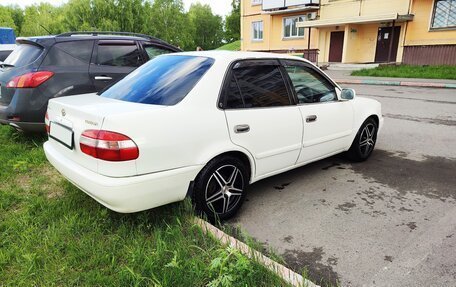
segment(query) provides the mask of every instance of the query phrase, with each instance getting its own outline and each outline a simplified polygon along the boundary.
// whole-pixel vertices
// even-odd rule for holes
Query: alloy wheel
[[[210,177],[206,185],[205,196],[206,203],[210,210],[217,214],[224,214],[229,212],[236,207],[241,199],[244,187],[244,178],[241,171],[235,165],[224,165],[216,170]]]
[[[376,127],[372,123],[368,123],[364,128],[361,133],[360,139],[359,142],[360,151],[361,153],[364,157],[369,155],[372,151],[375,145],[376,137]]]

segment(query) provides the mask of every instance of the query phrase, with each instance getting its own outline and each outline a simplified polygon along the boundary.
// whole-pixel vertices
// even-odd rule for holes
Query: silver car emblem
[[[66,114],[66,113],[65,109],[62,109],[61,112],[62,116],[65,116]]]

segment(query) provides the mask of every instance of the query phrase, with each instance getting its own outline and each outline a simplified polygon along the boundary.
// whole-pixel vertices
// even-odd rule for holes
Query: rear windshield
[[[39,47],[34,45],[26,44],[20,44],[20,45],[16,47],[10,55],[6,58],[4,62],[8,64],[12,65],[16,67],[22,67],[32,63],[39,57],[43,49]]]
[[[156,58],[148,62],[136,70],[101,94],[104,97],[131,102],[158,105],[174,105],[181,101],[192,89],[213,64],[215,60],[205,57],[176,55],[172,56],[164,55]]]

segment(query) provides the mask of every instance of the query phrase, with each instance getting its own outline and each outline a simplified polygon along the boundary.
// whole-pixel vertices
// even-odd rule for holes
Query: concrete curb
[[[276,274],[289,284],[300,287],[321,287],[304,278],[300,275],[280,264],[272,260],[261,253],[257,251],[252,249],[244,243],[225,233],[211,224],[199,218],[195,218],[195,223],[200,226],[205,234],[210,233],[223,244],[229,245],[229,246],[238,250],[243,254],[248,257],[255,260],[264,266],[268,269]]]
[[[352,80],[344,79],[334,80],[340,84],[350,84],[373,85],[396,86],[416,87],[439,88],[456,89],[456,84],[446,83],[439,83],[421,82],[399,81],[376,80],[369,80],[371,79],[360,80],[356,79]]]

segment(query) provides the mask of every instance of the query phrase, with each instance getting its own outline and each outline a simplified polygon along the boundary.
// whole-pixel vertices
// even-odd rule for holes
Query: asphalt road
[[[374,86],[353,86],[359,95],[379,100],[383,105],[385,125],[379,136],[376,149],[368,162],[353,164],[339,155],[259,182],[249,188],[247,199],[240,213],[230,223],[238,226],[256,239],[283,256],[290,267],[299,272],[306,268],[311,280],[322,285],[339,283],[343,286],[456,286],[456,90]]]

